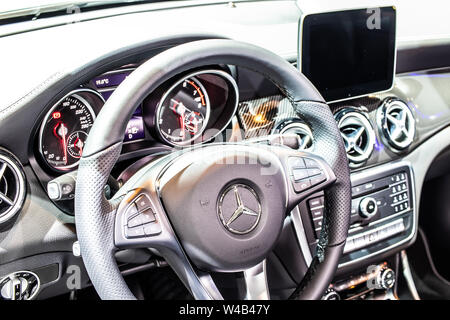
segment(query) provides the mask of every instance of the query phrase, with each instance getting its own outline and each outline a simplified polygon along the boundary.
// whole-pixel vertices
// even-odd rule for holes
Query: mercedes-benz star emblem
[[[255,229],[259,222],[262,210],[259,198],[256,192],[250,187],[244,184],[235,184],[228,187],[221,195],[218,202],[218,215],[225,228],[229,231],[236,234],[246,234]]]

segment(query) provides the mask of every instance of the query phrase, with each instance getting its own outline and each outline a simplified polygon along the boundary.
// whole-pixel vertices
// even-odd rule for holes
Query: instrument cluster
[[[220,134],[229,125],[238,105],[238,88],[234,79],[227,70],[221,69],[197,70],[197,71],[181,75],[166,82],[148,96],[136,109],[128,123],[124,137],[124,150],[140,149],[157,144],[173,147],[184,147],[209,141]],[[38,148],[41,158],[50,169],[57,172],[62,172],[72,170],[76,168],[82,155],[84,146],[96,117],[115,90],[133,71],[134,68],[123,68],[102,74],[76,90],[70,92],[52,106],[46,114],[40,126],[38,141]]]

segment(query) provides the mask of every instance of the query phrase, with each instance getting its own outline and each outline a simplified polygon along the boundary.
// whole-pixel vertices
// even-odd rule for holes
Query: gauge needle
[[[64,160],[66,166],[68,161],[67,156],[67,146],[66,139],[67,127],[63,124],[65,123],[61,123],[60,126],[59,130],[58,128],[58,133],[62,138],[62,144],[64,155]]]
[[[180,136],[184,141],[185,135],[185,123],[184,116],[179,116],[180,128],[181,132],[180,130]]]
[[[77,137],[77,138],[74,143],[74,147],[78,148],[80,151],[80,157],[82,154],[84,144],[82,140]]]
[[[186,110],[188,110],[183,104],[182,102],[179,102],[173,99],[170,100],[174,103],[172,109],[179,117],[180,129],[180,136],[184,141],[185,135],[185,114]]]
[[[170,100],[174,103],[173,104],[172,110],[177,114],[184,117],[185,114],[188,113],[192,113],[192,111],[185,106],[182,102],[178,101],[174,100],[176,99],[172,99]]]

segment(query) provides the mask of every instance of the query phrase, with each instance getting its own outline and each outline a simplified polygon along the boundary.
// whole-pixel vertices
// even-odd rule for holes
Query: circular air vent
[[[342,136],[344,140],[344,143],[349,161],[354,165],[361,164],[369,158],[374,148],[375,138],[375,134],[369,120],[361,113],[352,109],[343,109],[335,116]]]
[[[397,99],[390,98],[385,100],[378,110],[377,117],[378,124],[382,134],[383,138],[387,141],[390,146],[399,151],[408,148],[413,141],[415,133],[415,122],[413,114],[405,102]]]
[[[25,190],[26,186],[25,181],[25,177],[19,161],[10,153],[4,149],[0,149],[0,224],[5,223],[17,214],[22,207],[25,197]]]
[[[312,148],[313,144],[313,137],[312,133],[310,129],[306,124],[299,122],[292,122],[283,127],[280,131],[281,134],[296,134],[299,138],[299,145],[300,145],[299,149],[302,150],[307,150]]]

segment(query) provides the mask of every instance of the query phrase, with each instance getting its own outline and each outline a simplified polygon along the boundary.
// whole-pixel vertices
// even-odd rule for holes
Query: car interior
[[[24,0],[0,4],[0,300],[443,300],[450,299],[450,40],[449,4],[442,0],[432,6],[422,2],[400,0],[382,1],[270,0],[98,1]]]

